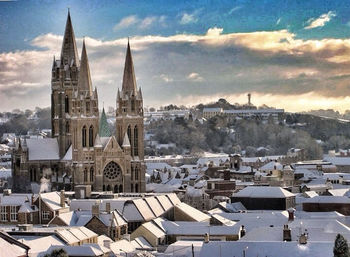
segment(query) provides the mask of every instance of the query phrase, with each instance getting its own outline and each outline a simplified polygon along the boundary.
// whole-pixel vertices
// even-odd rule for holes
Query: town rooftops
[[[274,187],[254,186],[249,186],[234,194],[233,197],[262,198],[281,198],[292,197],[296,195],[288,191],[280,187]]]
[[[306,202],[303,203],[318,203],[318,204],[322,203],[343,204],[350,204],[350,200],[348,197],[344,196],[316,196],[311,198],[310,198],[304,201]]]
[[[199,256],[200,257],[227,256],[243,256],[242,253],[245,252],[247,256],[258,256],[281,257],[279,256],[288,257],[305,257],[314,256],[333,257],[333,248],[334,242],[310,242],[305,245],[300,245],[297,241],[289,242],[264,242],[222,241],[210,241],[202,246]]]
[[[72,200],[70,205],[70,209],[73,210],[91,211],[93,205],[97,203],[101,212],[106,210],[106,203],[110,203],[110,210],[117,210],[128,222],[135,221],[147,221],[152,219],[161,215],[170,209],[176,204],[180,202],[180,201],[174,193],[170,194],[159,194],[149,195],[145,197],[120,196],[116,199],[102,199],[98,200],[92,199]]]

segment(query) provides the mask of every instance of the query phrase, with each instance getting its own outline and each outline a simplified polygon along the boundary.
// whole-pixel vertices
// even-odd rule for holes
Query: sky
[[[263,104],[295,112],[330,108],[343,112],[350,109],[350,1],[322,0],[254,0],[198,0],[194,1],[168,0],[127,1],[117,0],[34,1],[30,0],[6,1],[0,0],[0,111],[18,109],[32,109],[37,106],[46,107],[50,105],[50,78],[53,55],[59,60],[67,13],[69,7],[79,52],[81,52],[83,38],[85,38],[93,85],[98,90],[100,107],[115,106],[117,90],[121,85],[127,40],[129,36],[134,61],[137,83],[142,89],[145,107],[156,107],[169,104],[192,106],[199,103],[213,102],[220,98],[225,98],[232,103],[246,104],[248,92],[252,94],[252,103],[259,106]]]

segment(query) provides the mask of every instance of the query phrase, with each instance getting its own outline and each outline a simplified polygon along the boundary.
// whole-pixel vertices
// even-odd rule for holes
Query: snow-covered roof
[[[310,198],[305,201],[307,203],[333,203],[350,204],[350,200],[348,197],[344,196],[316,196],[311,198]]]
[[[239,212],[243,210],[246,210],[245,206],[240,202],[230,203],[225,202],[221,202],[218,204],[219,208],[224,209],[225,211],[233,213],[234,212]]]
[[[65,161],[71,161],[72,159],[72,144],[67,151],[65,155],[62,160]]]
[[[335,157],[325,156],[324,159],[324,161],[326,161],[330,162],[335,165],[338,166],[345,166],[350,165],[350,157]]]
[[[90,244],[82,244],[84,245],[76,246],[66,246],[68,245],[62,246],[56,246],[54,245],[50,247],[47,251],[47,252],[51,252],[55,249],[61,249],[65,250],[69,257],[70,256],[83,256],[88,257],[103,256],[103,251],[99,250],[97,245],[96,247],[95,247]]]
[[[175,214],[177,210],[181,212],[188,216],[188,217],[194,221],[199,221],[197,222],[206,221],[210,219],[210,216],[204,213],[189,205],[183,202],[181,202],[174,206],[175,208]]]
[[[3,206],[13,205],[14,206],[20,206],[26,202],[27,201],[31,201],[31,195],[29,194],[17,194],[5,195],[1,194],[0,197],[0,205]]]
[[[26,139],[26,141],[28,149],[28,159],[31,160],[59,160],[59,148],[58,143],[56,138],[37,138],[33,139]]]
[[[43,202],[53,211],[58,210],[62,208],[60,204],[60,199],[61,201],[60,194],[61,193],[54,191],[56,192],[41,193],[40,196]],[[69,207],[66,205],[65,203],[65,207]]]
[[[142,225],[142,226],[156,237],[159,238],[165,237],[166,233],[156,225],[152,222],[147,222],[143,224]]]
[[[281,257],[279,256],[288,257],[308,257],[312,256],[333,257],[333,248],[334,242],[312,242],[302,245],[295,241],[291,242],[254,242],[232,241],[211,241],[203,245],[200,252],[199,257],[205,257],[222,256],[242,256],[242,252],[246,252],[246,256],[258,256]]]
[[[264,165],[260,168],[260,170],[265,171],[280,170],[284,169],[283,168],[283,165],[278,162],[272,161]]]
[[[39,238],[28,240],[25,239],[19,240],[23,243],[30,247],[29,254],[29,256],[37,256],[35,255],[41,252],[46,252],[52,245],[63,246],[65,244],[54,235],[50,235],[50,236],[39,237]]]
[[[153,247],[149,244],[149,243],[145,238],[141,236],[142,237],[138,237],[131,241],[131,242],[135,248],[149,249]]]
[[[233,197],[241,197],[262,198],[279,198],[292,197],[296,195],[288,191],[280,187],[276,187],[254,186],[249,186],[234,194]]]

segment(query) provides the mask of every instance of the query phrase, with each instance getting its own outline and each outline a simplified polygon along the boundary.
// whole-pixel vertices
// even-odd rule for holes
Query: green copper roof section
[[[99,136],[102,137],[109,137],[111,136],[111,132],[110,132],[108,124],[107,119],[104,108],[103,109],[100,120],[99,131]]]

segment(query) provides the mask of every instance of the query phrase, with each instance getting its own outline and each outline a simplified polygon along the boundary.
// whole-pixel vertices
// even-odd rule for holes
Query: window
[[[0,206],[0,217],[1,221],[5,222],[6,220],[7,222],[7,215],[6,206]]]
[[[94,138],[93,131],[93,126],[91,125],[89,129],[89,147],[93,147],[94,143],[93,142],[93,136]]]
[[[66,133],[70,133],[70,126],[68,120],[66,123]]]
[[[87,113],[90,112],[90,102],[86,102],[86,111]]]
[[[134,111],[135,111],[135,102],[134,98],[132,98],[131,103],[131,110]]]
[[[135,192],[138,192],[138,184],[135,184]]]
[[[86,167],[84,170],[84,182],[87,182],[88,180],[88,172]]]
[[[94,180],[94,169],[92,166],[90,169],[90,182],[93,182]]]
[[[18,219],[18,215],[16,206],[10,206],[10,220],[13,221],[17,221]]]
[[[135,167],[135,180],[138,180],[139,178],[139,171],[138,167]]]
[[[121,170],[120,166],[116,163],[112,161],[111,162],[107,164],[104,170],[104,174],[105,178],[112,180],[114,180],[118,178],[121,174]],[[109,191],[108,189],[107,191]]]
[[[65,97],[65,113],[69,113],[69,99],[67,95]]]
[[[86,147],[86,127],[85,125],[82,129],[82,146],[85,147]]]
[[[138,129],[136,125],[134,128],[134,155],[137,156],[138,156]]]
[[[45,220],[49,220],[50,218],[50,212],[48,211],[42,211],[42,219]]]
[[[132,147],[131,133],[131,129],[130,124],[127,129],[127,132],[129,140],[131,144]],[[131,153],[133,156],[133,149],[131,149]]]

